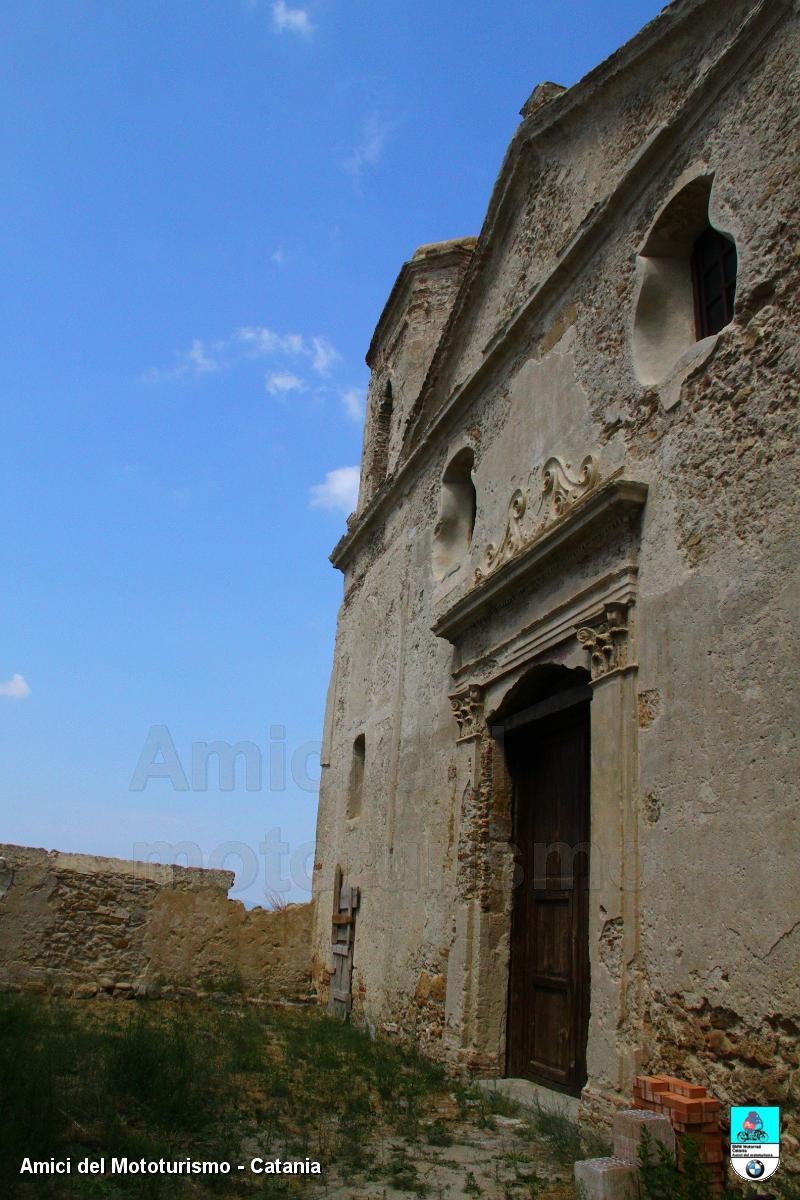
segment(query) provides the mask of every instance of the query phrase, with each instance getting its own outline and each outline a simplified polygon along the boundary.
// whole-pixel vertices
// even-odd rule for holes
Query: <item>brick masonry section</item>
[[[701,1161],[706,1164],[710,1174],[713,1194],[721,1194],[724,1184],[724,1160],[719,1101],[709,1096],[705,1088],[669,1075],[637,1076],[634,1082],[634,1109],[640,1109],[667,1117],[675,1134],[679,1167],[681,1162],[681,1139],[687,1135],[697,1144]]]
[[[249,909],[226,897],[235,876],[229,871],[170,866],[0,844],[0,991],[26,989],[87,998],[99,993],[117,996],[155,996],[175,992],[235,992],[271,1000],[304,998],[309,994],[311,904],[292,905],[284,910]]]

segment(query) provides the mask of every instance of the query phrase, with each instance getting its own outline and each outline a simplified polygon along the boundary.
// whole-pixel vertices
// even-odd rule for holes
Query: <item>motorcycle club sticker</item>
[[[780,1108],[746,1105],[730,1108],[731,1164],[735,1173],[748,1182],[756,1182],[767,1179],[773,1175],[779,1166],[780,1136]]]

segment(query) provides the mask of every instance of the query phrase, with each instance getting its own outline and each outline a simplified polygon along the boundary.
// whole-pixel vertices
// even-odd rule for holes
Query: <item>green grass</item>
[[[369,1140],[377,1131],[394,1130],[410,1139],[420,1137],[422,1115],[447,1082],[442,1068],[412,1051],[310,1010],[291,1010],[268,1006],[224,1008],[199,1002],[70,1002],[23,996],[0,996],[0,1196],[14,1198],[86,1197],[90,1200],[159,1200],[163,1197],[262,1195],[309,1194],[308,1177],[285,1180],[247,1175],[234,1180],[203,1177],[202,1181],[165,1176],[19,1177],[21,1158],[38,1159],[113,1156],[249,1160],[242,1144],[258,1146],[264,1157],[319,1158],[326,1174],[335,1163],[347,1178],[368,1168]]]
[[[524,1111],[518,1103],[498,1090],[483,1088],[473,1084],[456,1087],[454,1093],[462,1119],[471,1119],[481,1127],[494,1128],[494,1116],[518,1117],[524,1115]]]
[[[527,1125],[526,1135],[546,1146],[554,1160],[564,1165],[568,1165],[587,1157],[602,1157],[609,1154],[611,1150],[609,1142],[588,1130],[579,1130],[577,1123],[568,1113],[565,1108],[552,1107],[544,1107],[537,1105],[531,1112]]]
[[[700,1161],[697,1145],[690,1137],[684,1136],[681,1141],[682,1159],[682,1171],[678,1171],[673,1154],[659,1142],[657,1149],[657,1162],[651,1162],[653,1142],[647,1130],[643,1128],[638,1153],[642,1200],[714,1200],[711,1188],[709,1169]],[[726,1190],[720,1200],[736,1200],[736,1194]]]
[[[430,1164],[447,1165],[447,1147],[498,1125],[497,1116],[520,1118],[495,1163],[495,1188],[512,1200],[529,1200],[557,1178],[568,1179],[574,1160],[605,1152],[606,1146],[588,1143],[564,1110],[525,1110],[499,1092],[457,1086],[441,1067],[412,1050],[326,1016],[317,1010],[191,1000],[71,1001],[24,995],[0,995],[0,1197],[4,1200],[208,1200],[326,1195],[337,1182],[377,1184],[377,1194],[391,1187],[421,1197],[440,1198]],[[243,1175],[228,1177],[121,1176],[20,1178],[21,1158],[183,1158],[246,1162],[257,1153],[265,1158],[313,1158],[323,1163],[322,1179]],[[701,1200],[702,1191],[658,1191],[654,1175],[644,1200]],[[473,1171],[464,1167],[464,1195],[480,1195],[483,1190]],[[454,1123],[454,1096],[464,1125]],[[662,1176],[666,1189],[685,1185]]]
[[[430,1123],[425,1132],[425,1139],[428,1145],[443,1147],[448,1147],[452,1145],[454,1141],[453,1135],[447,1125],[441,1120],[437,1119]]]

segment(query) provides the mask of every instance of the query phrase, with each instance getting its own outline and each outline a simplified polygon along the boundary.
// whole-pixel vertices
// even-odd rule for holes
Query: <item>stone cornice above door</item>
[[[617,475],[600,484],[595,484],[588,466],[583,491],[579,491],[580,480],[574,482],[574,490],[552,519],[540,526],[529,541],[523,543],[514,531],[503,541],[503,561],[497,564],[498,553],[492,559],[490,575],[477,574],[474,584],[455,598],[448,597],[438,612],[431,631],[457,646],[465,633],[512,599],[523,594],[533,599],[543,580],[558,574],[568,575],[577,557],[596,546],[601,547],[613,530],[628,528],[633,532],[647,498],[647,484]],[[520,507],[519,498],[514,494],[509,521],[513,520]]]

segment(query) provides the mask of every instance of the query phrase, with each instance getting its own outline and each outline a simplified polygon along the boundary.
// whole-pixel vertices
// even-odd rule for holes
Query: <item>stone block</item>
[[[638,1152],[643,1131],[647,1130],[651,1140],[650,1161],[658,1163],[659,1159],[658,1144],[665,1146],[674,1159],[676,1146],[674,1130],[668,1117],[664,1114],[638,1109],[624,1109],[615,1113],[613,1120],[613,1144],[615,1157],[634,1164],[638,1163]]]
[[[630,1163],[615,1157],[584,1160],[575,1163],[574,1174],[576,1189],[584,1200],[638,1200],[638,1170]]]
[[[564,1094],[558,1093],[525,1079],[509,1078],[479,1078],[475,1081],[478,1088],[486,1094],[496,1094],[512,1101],[527,1109],[535,1111],[541,1109],[558,1113],[573,1121],[579,1121],[579,1099]]]

